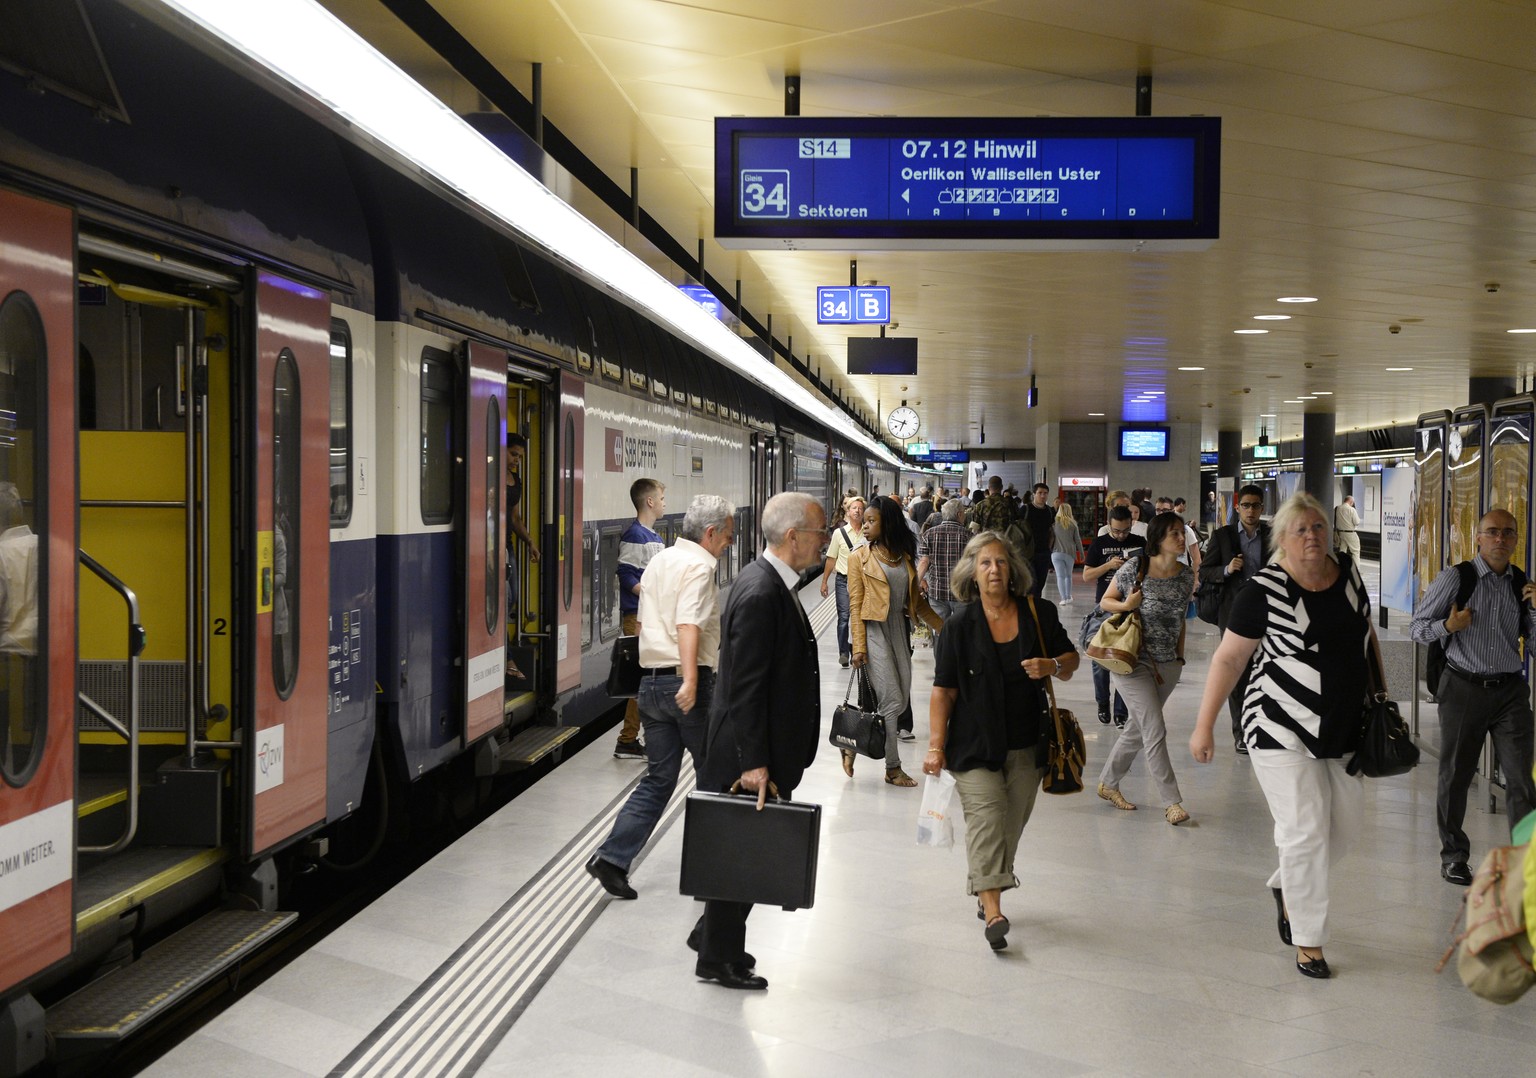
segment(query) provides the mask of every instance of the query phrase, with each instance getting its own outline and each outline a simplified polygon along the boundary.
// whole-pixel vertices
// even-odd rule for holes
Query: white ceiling
[[[1491,0],[996,0],[974,3],[903,0],[432,0],[432,6],[527,96],[539,62],[545,115],[625,190],[638,167],[642,205],[690,252],[704,236],[706,269],[721,281],[741,280],[744,305],[872,413],[908,401],[923,416],[922,436],[939,446],[971,446],[984,419],[990,446],[1032,446],[1035,422],[1148,417],[1128,411],[1130,391],[1162,390],[1167,420],[1200,421],[1208,447],[1221,429],[1299,437],[1304,409],[1336,412],[1338,431],[1387,426],[1466,401],[1468,377],[1503,376],[1518,384],[1536,372],[1536,336],[1506,332],[1536,326],[1536,16],[1528,3]],[[1208,251],[1175,253],[729,252],[712,241],[713,118],[782,115],[784,75],[801,75],[803,116],[1130,116],[1137,70],[1151,72],[1153,115],[1211,114],[1223,118],[1221,237]],[[920,338],[919,375],[905,380],[844,375],[846,330],[815,325],[815,286],[847,283],[852,257],[860,278],[892,286],[894,334]],[[474,108],[475,94],[376,0],[324,0],[327,6],[456,108]],[[576,204],[672,280],[684,279],[612,214],[582,198]],[[1027,412],[1021,398],[1033,372],[1041,406]],[[1277,304],[1293,294],[1318,297],[1312,305]],[[1292,314],[1289,322],[1254,321],[1263,314]]]

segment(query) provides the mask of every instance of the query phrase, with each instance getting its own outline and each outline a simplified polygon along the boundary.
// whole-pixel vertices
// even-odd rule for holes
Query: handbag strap
[[[1058,744],[1064,740],[1065,734],[1061,722],[1052,683],[1054,675],[1047,675],[1045,679],[1047,695],[1049,699],[1051,714],[1056,728],[1055,732]],[[1027,600],[1036,631],[1037,643],[1043,659],[1046,648],[1042,627],[1033,595],[1028,595]]]
[[[845,692],[843,706],[847,706],[852,695],[855,684],[863,684],[862,679],[868,676],[862,667],[854,667],[850,669],[850,676],[848,686]]]
[[[1387,699],[1387,692],[1383,672],[1380,667],[1374,634],[1368,633],[1367,641],[1368,661],[1367,680],[1370,699],[1380,701]]]

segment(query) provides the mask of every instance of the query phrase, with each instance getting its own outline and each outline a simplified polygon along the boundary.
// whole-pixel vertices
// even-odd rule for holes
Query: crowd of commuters
[[[907,498],[849,491],[829,513],[807,494],[778,494],[762,513],[765,548],[732,588],[722,615],[716,592],[714,562],[732,541],[733,506],[709,495],[692,499],[673,548],[664,548],[651,527],[666,505],[663,485],[643,479],[631,490],[637,518],[625,534],[619,568],[626,628],[637,631],[645,674],[636,708],[648,770],[587,868],[611,894],[634,898],[627,874],[675,786],[684,750],[693,756],[701,787],[788,797],[813,759],[822,733],[815,637],[799,596],[807,570],[820,565],[820,596],[837,595],[839,664],[863,671],[886,729],[885,782],[915,787],[900,760],[898,727],[911,721],[913,626],[931,629],[935,659],[924,775],[952,775],[966,824],[967,886],[989,947],[1004,949],[1009,929],[1001,893],[1017,886],[1016,857],[1042,781],[1049,679],[1070,679],[1081,661],[1057,608],[1074,602],[1073,575],[1094,586],[1094,616],[1135,611],[1142,631],[1134,665],[1124,674],[1093,664],[1099,721],[1118,729],[1096,782],[1098,796],[1124,812],[1136,809],[1120,786],[1139,756],[1169,825],[1189,822],[1167,743],[1166,709],[1183,673],[1186,627],[1202,584],[1216,593],[1219,641],[1200,700],[1188,750],[1199,765],[1214,761],[1217,717],[1225,705],[1237,753],[1249,759],[1274,821],[1276,866],[1269,880],[1280,935],[1305,977],[1326,978],[1330,871],[1361,829],[1365,786],[1345,766],[1358,745],[1370,666],[1381,662],[1354,538],[1338,533],[1360,521],[1351,503],[1329,511],[1305,492],[1292,497],[1265,523],[1260,488],[1239,488],[1232,522],[1212,527],[1202,549],[1183,516],[1184,499],[1152,498],[1150,490],[1108,492],[1104,525],[1087,542],[1070,505],[1039,483],[1024,500],[994,476],[984,491],[912,491]],[[1510,514],[1494,509],[1479,523],[1477,558],[1444,570],[1413,620],[1414,639],[1446,647],[1447,663],[1440,687],[1442,742],[1437,808],[1443,878],[1467,885],[1471,849],[1462,825],[1468,788],[1484,738],[1491,733],[1508,789],[1510,826],[1536,807],[1531,707],[1521,672],[1521,641],[1536,630],[1536,588],[1511,561],[1518,530]],[[709,901],[687,944],[699,953],[697,976],[731,988],[766,988],[744,946],[747,905]],[[1056,576],[1056,603],[1040,594],[1045,575]],[[856,755],[842,751],[842,769],[852,779]]]

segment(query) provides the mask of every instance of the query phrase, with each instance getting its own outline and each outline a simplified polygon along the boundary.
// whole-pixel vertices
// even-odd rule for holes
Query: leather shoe
[[[1241,741],[1237,741],[1234,746],[1234,750],[1236,754],[1245,756],[1249,755],[1249,750],[1246,744]]]
[[[1468,863],[1464,862],[1443,864],[1441,873],[1443,880],[1462,886],[1470,886],[1473,879]]]
[[[762,990],[768,987],[767,979],[754,973],[748,968],[738,963],[711,963],[702,961],[696,963],[695,974],[701,980],[713,982],[727,988],[747,990]]]
[[[1324,957],[1320,955],[1314,959],[1303,959],[1298,952],[1297,965],[1297,970],[1307,977],[1319,979],[1328,979],[1331,975],[1331,971]]]
[[[701,930],[696,926],[690,933],[687,939],[687,946],[696,953],[700,952],[701,944]],[[742,952],[741,960],[735,964],[750,971],[755,968],[755,957],[747,952]]]
[[[1277,909],[1277,925],[1279,936],[1283,943],[1287,945],[1292,945],[1292,939],[1291,928],[1285,908],[1281,888],[1271,888]]]
[[[636,899],[638,894],[629,883],[626,871],[594,854],[585,865],[586,869],[603,887],[609,894],[622,899]]]

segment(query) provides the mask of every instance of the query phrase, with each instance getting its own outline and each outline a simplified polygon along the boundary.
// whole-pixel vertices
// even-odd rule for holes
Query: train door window
[[[39,377],[47,356],[44,328],[38,310],[26,293],[14,292],[0,303],[0,589],[0,764],[0,778],[17,788],[30,782],[43,757],[47,732],[46,687],[41,678],[38,651],[41,618],[46,629],[46,611],[38,593],[38,581],[46,579],[46,542],[33,530],[46,525],[46,486],[40,452],[43,379]]]
[[[597,554],[598,538],[596,530],[585,526],[583,539],[584,557],[584,569],[581,623],[581,644],[584,650],[593,641],[594,597],[599,589],[596,576],[599,571]]]
[[[576,481],[575,464],[577,448],[574,416],[567,413],[562,434],[563,449],[562,456],[562,511],[567,521],[573,520],[576,512]],[[560,560],[562,576],[562,608],[568,610],[575,597],[574,562],[573,552],[568,548],[577,538],[567,530],[562,538],[565,548],[561,552]]]
[[[421,424],[420,497],[422,521],[426,524],[449,524],[453,518],[453,469],[455,438],[453,414],[455,410],[453,359],[447,352],[425,347],[422,354],[421,373]]]
[[[598,542],[598,559],[602,578],[599,582],[598,593],[601,597],[599,613],[600,619],[599,631],[601,640],[610,641],[618,635],[621,627],[621,617],[619,597],[620,582],[617,573],[620,546],[621,528],[606,528],[601,531]]]
[[[272,652],[274,684],[280,698],[287,699],[294,687],[298,665],[298,583],[301,578],[299,560],[301,405],[299,374],[294,354],[286,347],[278,354],[273,383],[273,481]]]
[[[487,449],[484,472],[486,516],[484,564],[485,619],[487,632],[494,635],[498,632],[501,618],[500,581],[504,571],[502,548],[502,414],[498,399],[492,396],[487,401],[485,421],[485,442]]]
[[[330,523],[332,528],[345,528],[350,521],[352,513],[352,349],[349,326],[342,320],[333,320],[331,329],[330,350],[330,445],[329,468],[330,500]]]

